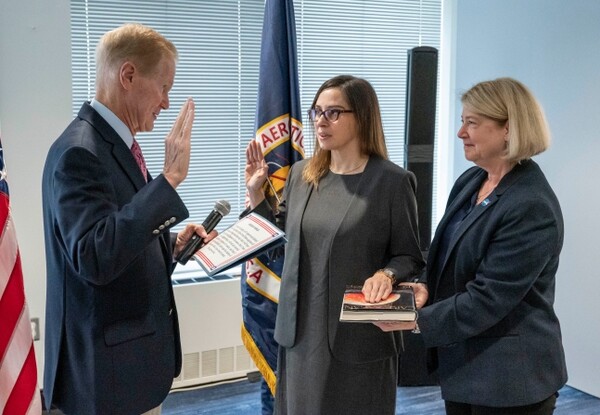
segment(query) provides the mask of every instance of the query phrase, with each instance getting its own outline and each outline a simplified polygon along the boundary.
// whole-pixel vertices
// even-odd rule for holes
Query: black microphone
[[[213,230],[223,217],[230,213],[230,203],[224,200],[216,201],[214,208],[204,221],[202,225],[208,234]],[[175,259],[184,266],[193,255],[203,244],[203,239],[198,234],[194,233],[183,249]]]

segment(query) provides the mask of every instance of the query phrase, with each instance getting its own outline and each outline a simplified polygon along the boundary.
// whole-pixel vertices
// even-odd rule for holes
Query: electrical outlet
[[[30,319],[32,335],[34,341],[40,340],[40,339],[39,318],[35,317],[37,318],[32,318]]]

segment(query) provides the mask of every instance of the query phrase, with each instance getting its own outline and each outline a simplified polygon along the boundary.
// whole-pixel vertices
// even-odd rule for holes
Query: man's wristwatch
[[[394,273],[391,269],[385,268],[384,269],[380,269],[376,271],[382,273],[388,277],[393,285],[394,285],[396,281],[396,277]]]

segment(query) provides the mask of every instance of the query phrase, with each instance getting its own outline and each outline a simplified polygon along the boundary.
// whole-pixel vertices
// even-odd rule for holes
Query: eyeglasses
[[[308,116],[311,122],[315,122],[323,115],[327,121],[332,122],[337,121],[341,113],[352,113],[352,110],[347,110],[335,108],[325,109],[327,110],[323,110],[312,108],[308,112]]]

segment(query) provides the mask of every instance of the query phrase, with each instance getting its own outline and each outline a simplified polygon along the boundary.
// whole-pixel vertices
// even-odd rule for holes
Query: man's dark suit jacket
[[[438,227],[430,249],[426,275],[431,304],[420,310],[418,320],[426,346],[437,348],[442,396],[445,400],[497,407],[530,405],[548,398],[565,384],[567,375],[559,322],[553,308],[555,292],[555,280],[563,238],[563,220],[559,202],[538,165],[530,159],[515,166],[501,181],[488,200],[475,207],[458,227],[449,243],[446,258],[441,258],[439,250],[442,233],[454,215],[477,191],[488,174],[477,166],[467,170],[456,182],[451,192],[445,214]],[[439,296],[440,279],[449,279],[455,294],[445,299]]]
[[[168,229],[188,217],[188,212],[177,193],[162,175],[146,184],[136,161],[124,142],[109,125],[89,104],[85,102],[76,118],[50,148],[43,174],[43,207],[47,270],[47,288],[44,392],[47,408],[53,402],[67,414],[86,415],[128,414],[137,415],[160,405],[181,369],[181,351],[177,317],[170,277],[173,270],[172,251],[174,240]]]
[[[419,245],[417,222],[417,209],[415,196],[416,182],[414,175],[387,160],[371,156],[366,166],[354,197],[339,223],[330,249],[329,264],[329,301],[328,324],[329,344],[334,356],[341,361],[357,363],[371,362],[397,355],[402,349],[399,332],[384,332],[372,324],[339,323],[339,318],[344,290],[347,284],[361,285],[379,269],[386,267],[392,269],[400,280],[409,280],[420,272],[424,264]],[[279,226],[285,229],[288,240],[285,251],[275,332],[275,339],[283,348],[295,345],[298,284],[302,277],[299,273],[302,217],[310,195],[315,188],[302,179],[302,173],[306,160],[293,164],[284,191],[284,202],[280,207],[277,219]],[[257,213],[270,217],[269,204],[263,203],[256,208]]]

